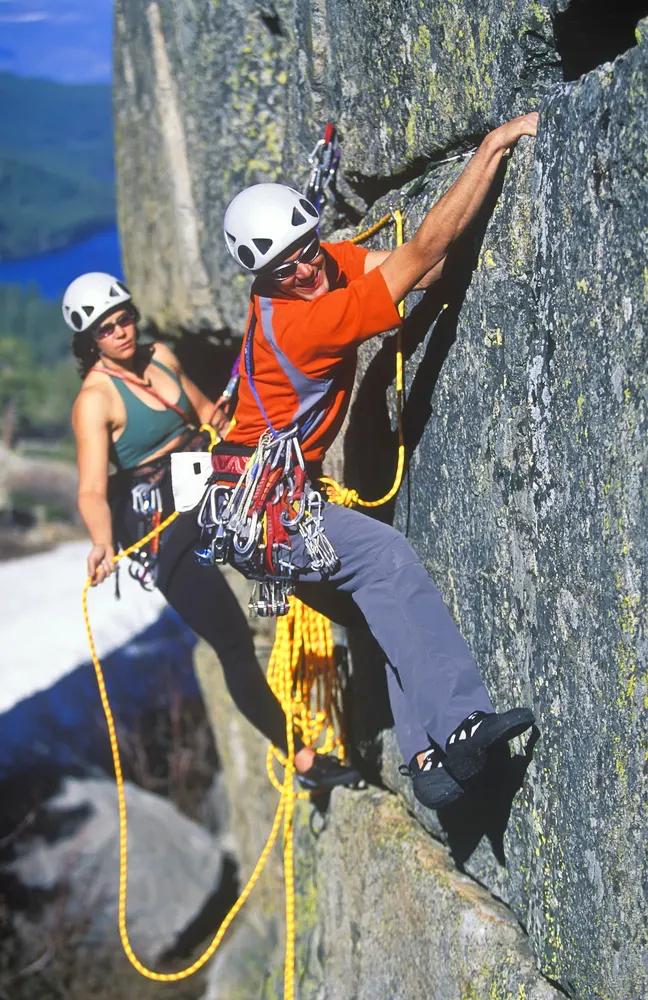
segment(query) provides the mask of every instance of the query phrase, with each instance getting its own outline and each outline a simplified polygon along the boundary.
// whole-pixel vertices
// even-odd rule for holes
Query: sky
[[[8,71],[18,75],[44,77],[67,83],[96,82],[109,82],[111,78],[111,45],[113,0],[0,0],[0,71]]]

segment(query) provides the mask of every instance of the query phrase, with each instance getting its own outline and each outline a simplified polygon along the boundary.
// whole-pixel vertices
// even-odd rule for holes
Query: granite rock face
[[[297,812],[297,850],[301,921],[297,972],[301,1000],[374,1000],[377,996],[397,1000],[475,1000],[492,997],[557,1000],[562,994],[539,976],[527,942],[511,913],[468,877],[457,872],[446,851],[418,829],[396,798],[378,790],[359,792],[337,790],[333,795],[329,820],[314,834],[306,805]]]
[[[560,76],[547,5],[529,0],[490,0],[476,18],[462,0],[439,5],[402,2],[266,0],[153,0],[145,5],[128,0],[116,0],[115,107],[119,216],[126,273],[142,312],[162,329],[217,329],[226,325],[240,332],[249,281],[236,270],[223,245],[222,222],[227,203],[240,188],[254,182],[280,180],[302,186],[308,177],[307,158],[328,117],[336,120],[344,143],[344,167],[340,180],[339,221],[357,221],[380,194],[419,174],[431,159],[474,145],[474,140],[502,120],[534,104]]]
[[[638,23],[635,45],[600,67],[585,57],[601,16],[598,5],[492,1],[476,14],[473,5],[345,2],[154,2],[146,6],[118,0],[116,117],[121,219],[127,273],[145,313],[166,329],[241,328],[248,285],[227,262],[219,231],[226,202],[242,184],[271,179],[306,181],[306,156],[327,116],[337,120],[345,151],[334,220],[340,225],[371,222],[391,204],[403,206],[408,234],[461,170],[461,161],[441,162],[467,149],[503,118],[535,106],[542,116],[538,138],[521,142],[508,160],[490,210],[453,253],[441,284],[408,302],[405,427],[409,458],[407,480],[395,504],[383,513],[408,535],[440,587],[481,666],[497,706],[532,704],[540,733],[504,761],[494,783],[446,816],[416,808],[401,778],[381,685],[381,654],[361,636],[353,636],[356,743],[368,761],[378,761],[385,785],[403,795],[419,823],[447,842],[455,861],[507,904],[525,929],[537,968],[571,996],[591,1000],[633,1000],[648,993],[645,959],[645,801],[643,734],[646,726],[645,631],[645,329],[648,318],[648,241],[647,122],[648,21]],[[363,349],[354,405],[332,463],[365,496],[379,496],[391,482],[395,465],[392,339],[377,338]],[[314,913],[325,928],[335,903],[344,912],[348,871],[331,838],[304,859],[319,871]],[[340,950],[330,962],[345,966],[358,996],[371,995],[368,976],[378,960],[353,961]],[[338,996],[311,948],[312,996]],[[523,979],[498,986],[458,996],[532,996]],[[332,800],[330,824],[354,822],[344,795]],[[577,20],[554,41],[557,7]],[[357,954],[372,936],[360,921]],[[412,821],[408,834],[435,849]],[[586,74],[562,83],[576,62]],[[375,815],[399,807],[380,798]],[[387,229],[373,243],[391,245]],[[447,904],[435,896],[440,921]],[[590,33],[578,35],[578,14]]]
[[[641,608],[645,606],[645,371],[647,195],[643,115],[648,54],[644,45],[577,82],[556,89],[542,107],[542,126],[534,149],[519,147],[504,180],[502,194],[485,231],[467,287],[446,289],[448,308],[441,313],[426,344],[417,348],[409,363],[406,426],[412,456],[407,483],[396,505],[395,520],[424,558],[477,657],[498,706],[525,703],[534,706],[541,734],[521,794],[515,799],[500,854],[483,843],[474,851],[468,843],[471,827],[489,836],[498,813],[488,807],[448,824],[445,833],[465,867],[512,905],[532,937],[542,969],[576,996],[634,997],[646,991],[644,943],[645,805],[642,740],[646,722],[645,634]],[[364,353],[364,376],[349,427],[367,427],[365,401],[380,370],[375,346]],[[345,464],[349,481],[362,464],[361,432],[348,433]],[[358,483],[371,496],[379,485],[367,470]],[[521,756],[511,767],[512,790],[524,765]]]
[[[295,817],[296,950],[295,979],[298,1000],[374,1000],[378,997],[390,1000],[481,1000],[486,997],[522,1000],[557,1000],[561,994],[537,970],[528,941],[512,913],[469,877],[458,872],[447,849],[431,840],[392,793],[374,788],[366,792],[337,790],[325,809],[310,802],[297,802]],[[265,748],[263,739],[236,711],[211,650],[201,644],[195,663],[222,753],[224,781],[231,805],[229,832],[223,842],[238,858],[242,885],[254,867],[270,829],[278,795],[268,785],[263,764]],[[284,900],[280,849],[276,846],[260,879],[208,971],[208,984],[203,1000],[272,1000],[282,995],[284,950]],[[257,653],[263,662],[269,652],[267,625],[256,636]],[[239,584],[238,591],[243,601],[247,584]]]

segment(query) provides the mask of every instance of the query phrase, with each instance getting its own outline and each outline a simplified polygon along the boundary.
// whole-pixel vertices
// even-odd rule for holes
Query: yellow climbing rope
[[[292,836],[294,753],[293,723],[290,700],[285,694],[291,690],[291,679],[277,674],[276,681],[282,691],[282,701],[286,706],[286,731],[288,751],[284,781],[280,789],[280,797],[270,833],[255,867],[237,900],[226,916],[206,949],[192,964],[181,970],[170,973],[161,973],[150,969],[137,957],[130,942],[127,925],[128,861],[128,825],[123,773],[117,735],[102,668],[96,648],[89,618],[87,596],[92,581],[88,577],[83,588],[82,601],[83,614],[90,651],[107,726],[118,795],[119,847],[118,929],[123,949],[132,966],[145,978],[160,982],[173,982],[188,978],[204,966],[215,953],[232,922],[245,903],[263,870],[276,840],[283,817],[284,823],[284,862],[288,871],[292,871]],[[175,511],[153,530],[113,558],[114,564],[139,549],[164,531],[179,515]],[[289,905],[287,892],[286,913],[287,926],[294,927],[294,887],[291,888]],[[290,984],[286,984],[285,998],[293,1000],[292,971]],[[292,953],[294,962],[294,937],[293,933]]]
[[[280,796],[269,835],[248,881],[207,947],[189,966],[175,972],[161,973],[148,968],[136,955],[130,941],[127,925],[128,869],[128,823],[123,773],[117,735],[102,668],[97,652],[89,617],[87,597],[92,581],[88,577],[83,588],[82,607],[88,642],[108,731],[118,796],[119,853],[118,927],[122,947],[131,965],[146,979],[161,982],[175,982],[188,978],[197,972],[212,958],[236,916],[246,902],[261,874],[276,841],[283,821],[283,855],[286,924],[284,974],[284,1000],[294,1000],[295,930],[295,906],[293,828],[295,799],[310,797],[308,792],[296,792],[294,788],[294,729],[298,731],[304,744],[324,753],[334,752],[344,758],[341,691],[335,660],[330,620],[291,597],[289,614],[277,620],[276,636],[267,672],[268,682],[283,708],[285,716],[287,753],[285,758],[276,747],[269,747],[266,764],[269,780]],[[375,507],[388,502],[400,488],[405,464],[405,452],[402,427],[403,365],[401,336],[399,330],[396,347],[396,382],[399,452],[394,484],[385,496],[375,501],[363,501],[354,490],[349,490],[329,478],[323,479],[332,502]],[[352,239],[358,244],[380,230],[391,220],[395,222],[397,246],[403,243],[403,221],[401,211],[395,210]],[[174,512],[153,530],[113,558],[115,564],[161,534],[179,515]],[[201,425],[200,430],[209,432],[211,447],[219,439],[211,425]],[[283,781],[277,779],[274,768],[275,761],[284,767]],[[403,316],[403,303],[399,303],[399,311]]]
[[[210,450],[218,444],[221,439],[213,426],[208,423],[200,424],[199,431],[208,434],[209,438],[209,448]]]
[[[268,683],[286,713],[289,709],[293,718],[293,728],[299,733],[303,743],[323,754],[335,753],[341,759],[345,754],[342,714],[342,691],[334,656],[334,649],[330,621],[324,616],[305,605],[295,597],[290,597],[288,614],[277,619],[275,638],[267,670]],[[269,746],[266,762],[268,777],[274,788],[280,792],[283,786],[275,775],[274,762],[286,767],[286,758],[275,746]],[[297,792],[297,798],[310,798],[310,792]],[[285,690],[284,677],[289,677],[291,681],[290,690]]]
[[[396,337],[395,360],[395,379],[398,447],[397,466],[392,486],[384,496],[376,500],[370,501],[361,498],[355,489],[343,486],[330,477],[322,476],[320,480],[326,488],[330,501],[348,507],[356,505],[367,508],[376,508],[389,502],[397,493],[401,486],[405,468],[405,448],[402,421],[402,412],[404,388],[402,333],[399,328]],[[386,226],[390,221],[394,221],[397,247],[403,244],[403,216],[400,210],[396,209],[381,218],[373,225],[351,239],[353,243],[361,243]],[[404,303],[402,300],[398,306],[399,316],[404,317]]]

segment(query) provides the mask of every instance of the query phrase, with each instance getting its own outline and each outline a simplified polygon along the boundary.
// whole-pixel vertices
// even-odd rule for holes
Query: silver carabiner
[[[131,500],[133,511],[141,516],[147,517],[154,512],[162,510],[162,503],[161,494],[159,488],[148,483],[140,483],[132,487],[131,492]]]
[[[236,533],[233,537],[233,545],[234,549],[238,555],[244,557],[253,552],[257,544],[260,526],[258,522],[258,515],[255,511],[250,520],[248,530],[248,535],[246,541],[242,543],[239,541],[242,533]]]
[[[197,523],[202,528],[207,528],[215,526],[219,523],[219,519],[217,509],[217,496],[220,491],[227,492],[227,488],[214,484],[209,487],[205,495],[197,516]]]
[[[306,509],[306,491],[304,490],[299,502],[299,508],[295,513],[294,517],[287,516],[286,512],[282,511],[280,514],[280,522],[285,527],[297,527],[302,521],[305,515]]]

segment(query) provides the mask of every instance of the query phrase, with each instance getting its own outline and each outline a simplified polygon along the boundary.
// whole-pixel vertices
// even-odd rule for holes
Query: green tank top
[[[111,460],[119,469],[131,469],[143,463],[149,457],[182,432],[187,426],[179,414],[172,409],[156,410],[144,403],[130,388],[127,382],[117,378],[111,378],[126,407],[126,425],[119,439],[111,444]],[[176,373],[160,362],[152,358],[152,363],[172,377],[179,387],[180,393],[178,400],[169,400],[185,412],[189,413],[192,407]]]

